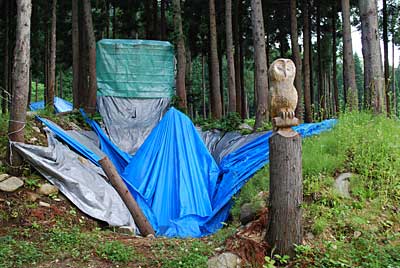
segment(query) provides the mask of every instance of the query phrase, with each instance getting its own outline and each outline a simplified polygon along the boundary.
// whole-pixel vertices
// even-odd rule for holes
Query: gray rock
[[[29,201],[34,202],[41,197],[37,194],[32,192],[28,192],[26,196],[26,199]]]
[[[13,192],[24,185],[24,182],[20,179],[16,177],[10,177],[0,182],[0,190],[6,192]]]
[[[349,187],[349,183],[350,185],[349,179],[354,175],[351,173],[342,173],[336,178],[335,182],[334,187],[337,191],[342,197],[350,198]]]
[[[57,194],[58,193],[58,189],[57,187],[47,183],[42,185],[41,186],[39,189],[39,193],[45,195]]]
[[[251,203],[246,203],[242,205],[240,209],[240,221],[242,225],[245,225],[256,218],[256,214],[257,212],[256,210]]]
[[[40,201],[39,204],[39,206],[46,207],[48,207],[48,209],[51,205],[48,203]]]
[[[119,233],[121,233],[131,235],[136,235],[135,229],[133,227],[129,226],[122,226],[117,229]]]
[[[0,182],[10,177],[10,175],[8,174],[0,174]]]
[[[249,130],[253,131],[253,128],[249,125],[245,123],[243,123],[239,125],[239,129],[242,130]]]
[[[241,266],[241,260],[238,256],[234,254],[229,252],[226,252],[214,257],[213,257],[208,260],[208,268],[240,268]]]
[[[38,127],[34,126],[32,128],[35,132],[40,133],[40,129]]]

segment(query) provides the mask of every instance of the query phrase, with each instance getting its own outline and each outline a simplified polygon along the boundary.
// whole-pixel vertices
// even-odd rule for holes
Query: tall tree
[[[235,68],[235,77],[236,99],[236,112],[239,113],[244,119],[244,115],[242,112],[242,94],[240,68],[241,63],[240,51],[241,33],[241,29],[239,21],[241,21],[241,10],[240,8],[241,0],[234,0],[234,18],[233,25],[234,39],[235,49],[234,47],[235,53],[234,52],[235,60],[234,64]]]
[[[187,108],[187,103],[185,83],[186,65],[186,55],[184,39],[182,24],[181,9],[181,5],[180,0],[173,0],[174,20],[174,26],[176,33],[176,40],[178,64],[177,69],[176,89],[179,100],[179,104],[180,108],[186,110]]]
[[[160,39],[158,32],[159,32],[158,29],[159,24],[158,23],[158,0],[153,0],[153,5],[152,9],[153,17],[152,24],[153,22],[153,27],[152,31],[153,39]]]
[[[167,38],[166,23],[166,4],[167,0],[161,0],[160,17],[160,39],[162,40],[166,40]]]
[[[333,0],[332,13],[332,64],[332,70],[333,84],[334,106],[334,114],[338,114],[340,110],[339,103],[339,93],[337,77],[337,35],[336,31],[337,15],[337,2]]]
[[[355,76],[355,70],[353,54],[352,41],[351,31],[350,16],[350,4],[349,0],[341,0],[342,13],[343,29],[343,80],[345,96],[345,101],[350,110],[357,109],[358,107],[358,94]]]
[[[297,90],[298,94],[298,102],[296,110],[296,116],[302,120],[303,115],[302,80],[301,78],[302,74],[302,65],[301,61],[300,50],[298,42],[298,34],[297,11],[297,0],[290,0],[290,19],[291,23],[290,27],[291,31],[291,42],[293,57],[296,67],[295,86]]]
[[[386,111],[388,116],[389,116],[391,111],[390,98],[390,83],[389,76],[390,78],[389,61],[389,53],[388,55],[389,50],[388,45],[389,41],[388,32],[388,17],[387,0],[383,0],[383,18],[382,22],[383,30],[383,35],[384,57],[384,72],[385,84],[384,84],[386,96]]]
[[[317,7],[316,25],[317,35],[317,55],[318,67],[317,71],[318,75],[318,102],[320,109],[320,115],[322,118],[326,118],[327,110],[326,103],[325,88],[323,78],[323,66],[322,61],[321,40],[321,4],[323,4],[319,1],[316,3]]]
[[[12,75],[13,85],[12,101],[9,124],[8,134],[10,142],[24,142],[24,130],[26,123],[26,114],[29,85],[29,80],[30,44],[31,10],[32,8],[30,0],[17,0],[16,43],[14,55],[14,63]],[[11,168],[10,172],[16,175],[20,175],[22,173],[22,169],[18,168],[22,165],[22,158],[8,146],[7,159]]]
[[[304,13],[303,22],[304,50],[303,63],[304,71],[303,75],[304,85],[304,91],[305,113],[305,122],[308,123],[312,122],[312,111],[311,107],[312,99],[311,90],[310,83],[311,85],[310,74],[310,53],[311,49],[310,48],[311,44],[310,33],[309,0],[303,0],[303,15]]]
[[[236,90],[235,75],[235,71],[234,56],[235,52],[233,44],[232,21],[232,0],[226,0],[225,5],[225,15],[226,21],[225,19],[226,33],[226,42],[228,73],[228,85],[229,101],[228,112],[236,112]]]
[[[80,62],[79,52],[80,48],[79,47],[79,24],[78,15],[79,17],[78,10],[78,0],[72,0],[72,53],[73,57],[72,62],[72,67],[73,79],[72,84],[73,100],[73,104],[74,108],[78,108],[80,107],[79,96],[79,67],[80,65],[79,60]]]
[[[359,5],[361,21],[362,37],[362,47],[364,63],[364,85],[366,97],[371,102],[367,104],[370,105],[375,113],[382,113],[384,109],[384,87],[381,52],[379,37],[377,4],[376,0],[359,0]]]
[[[50,55],[48,71],[48,86],[46,89],[45,107],[53,111],[54,107],[55,88],[56,78],[56,28],[57,12],[56,14],[57,8],[57,0],[53,0],[52,2],[52,6],[51,10],[52,14],[51,24],[50,39]]]
[[[91,4],[90,0],[83,0],[84,22],[88,48],[88,57],[89,83],[86,102],[84,106],[86,111],[90,114],[94,114],[96,111],[96,96],[97,90],[96,67],[96,43],[93,26],[92,17],[92,13]]]
[[[4,33],[4,67],[3,65],[4,70],[4,74],[3,78],[4,88],[3,88],[1,97],[2,99],[1,104],[2,102],[2,112],[4,115],[7,111],[8,101],[9,85],[8,81],[9,81],[9,32],[9,0],[5,0],[4,5],[4,18],[5,22]]]
[[[253,37],[254,49],[255,78],[255,92],[257,99],[256,115],[255,124],[254,128],[256,129],[262,126],[263,122],[267,121],[269,113],[268,110],[268,85],[267,64],[265,44],[265,37],[263,16],[262,5],[261,0],[251,0],[251,16]]]
[[[217,38],[216,19],[215,4],[215,0],[209,0],[209,8],[210,30],[210,46],[211,78],[211,95],[210,93],[211,101],[211,109],[212,117],[216,119],[222,118],[222,107],[220,87],[220,75],[219,68],[218,51]]]

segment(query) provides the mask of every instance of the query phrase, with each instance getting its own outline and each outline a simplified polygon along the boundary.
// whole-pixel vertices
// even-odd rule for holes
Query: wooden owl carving
[[[293,84],[295,77],[296,69],[295,65],[292,60],[280,58],[274,61],[271,65],[269,69],[270,86],[269,93],[269,103],[271,118],[280,117],[285,120],[295,118],[295,111],[297,104],[298,100],[298,96],[296,88]]]

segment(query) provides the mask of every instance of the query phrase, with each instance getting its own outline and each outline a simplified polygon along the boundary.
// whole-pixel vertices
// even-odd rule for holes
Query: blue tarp
[[[255,139],[224,157],[218,166],[205,145],[190,119],[176,109],[171,108],[151,133],[134,156],[129,156],[113,144],[93,120],[86,118],[99,137],[102,149],[117,167],[129,189],[136,199],[158,235],[172,237],[199,237],[210,234],[222,227],[222,222],[228,218],[232,198],[251,177],[268,162],[269,156],[268,140],[271,135],[271,131]],[[303,137],[318,134],[333,127],[337,120],[327,120],[320,123],[308,124],[303,124],[295,128]],[[85,150],[80,149],[79,144],[71,143],[67,138],[67,143],[92,161],[98,160]],[[58,133],[60,129],[52,128],[61,139],[66,135]],[[47,125],[48,121],[42,121]]]
[[[54,104],[55,112],[57,113],[68,112],[73,110],[73,106],[72,103],[61,98],[57,97],[55,97],[54,100]],[[44,101],[40,101],[36,102],[30,103],[29,107],[31,111],[43,110],[44,108]]]

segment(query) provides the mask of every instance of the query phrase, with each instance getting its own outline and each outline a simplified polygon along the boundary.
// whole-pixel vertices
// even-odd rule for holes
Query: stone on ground
[[[334,186],[338,193],[343,197],[350,198],[349,187],[349,183],[350,185],[349,179],[354,175],[351,173],[342,173],[336,178]]]
[[[24,181],[16,177],[10,177],[0,182],[0,190],[6,192],[13,192],[17,190],[19,188],[24,185]]]
[[[0,182],[10,177],[12,176],[8,174],[0,174]]]
[[[32,192],[27,192],[26,199],[29,201],[34,202],[41,197],[37,194]]]
[[[51,205],[48,203],[40,201],[39,204],[39,206],[46,207],[48,207],[48,209]]]
[[[131,235],[136,235],[135,229],[133,227],[129,226],[122,226],[118,228],[118,232],[121,233]]]
[[[45,195],[57,194],[58,193],[58,189],[57,187],[47,183],[42,185],[41,186],[39,189],[39,193]]]
[[[253,221],[256,217],[257,212],[253,205],[250,203],[246,203],[242,205],[240,209],[240,221],[242,225],[245,225],[251,221]]]
[[[214,257],[213,257],[208,260],[208,268],[240,268],[241,259],[236,255],[232,253],[228,252],[226,252]]]

